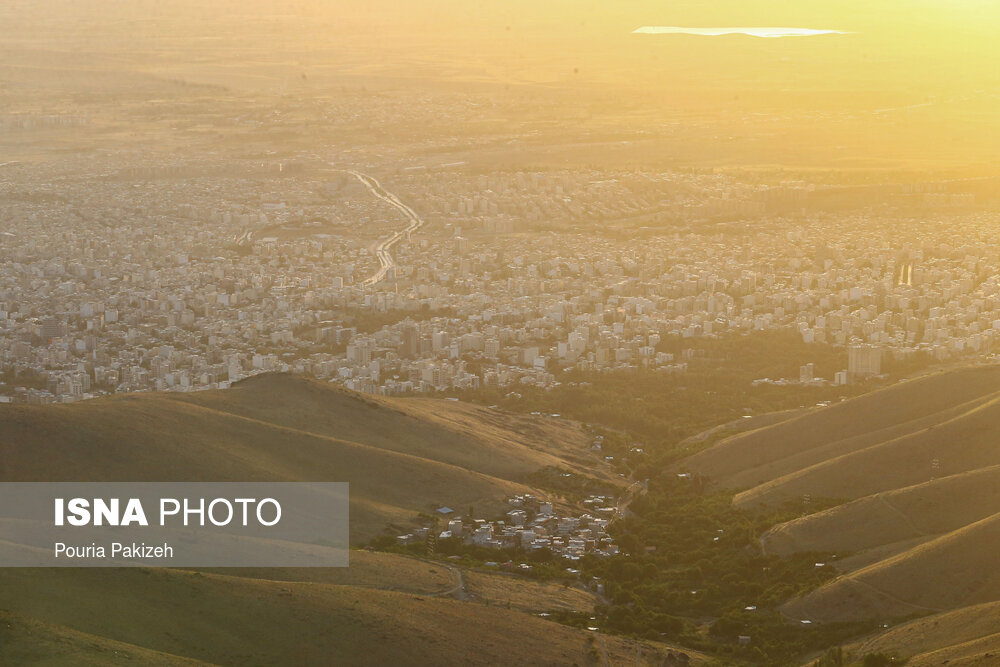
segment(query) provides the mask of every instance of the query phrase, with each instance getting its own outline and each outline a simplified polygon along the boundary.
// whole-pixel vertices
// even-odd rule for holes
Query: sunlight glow
[[[735,34],[743,34],[751,36],[768,38],[810,36],[829,34],[851,34],[843,31],[800,28],[778,27],[725,27],[703,28],[667,26],[643,26],[633,31],[634,34],[686,34],[708,36],[717,36]]]

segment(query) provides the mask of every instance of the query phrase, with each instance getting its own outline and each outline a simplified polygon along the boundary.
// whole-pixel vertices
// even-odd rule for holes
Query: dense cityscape
[[[804,196],[815,188],[799,182],[771,186],[745,184],[729,176],[671,172],[518,171],[478,174],[463,165],[375,169],[386,192],[414,211],[422,226],[408,229],[406,216],[353,175],[307,155],[297,160],[130,168],[91,161],[52,175],[33,165],[4,165],[0,215],[6,222],[0,247],[0,344],[5,402],[68,402],[105,393],[219,388],[259,372],[289,370],[365,392],[385,395],[483,387],[554,386],[563,370],[602,371],[638,367],[683,374],[692,351],[684,342],[779,329],[796,330],[803,340],[844,347],[843,371],[822,379],[805,366],[797,378],[760,378],[760,382],[846,383],[880,374],[881,360],[924,352],[939,360],[990,355],[1000,327],[995,217],[968,209],[972,195],[917,194],[937,206],[920,218],[889,206],[825,213],[806,210]]]

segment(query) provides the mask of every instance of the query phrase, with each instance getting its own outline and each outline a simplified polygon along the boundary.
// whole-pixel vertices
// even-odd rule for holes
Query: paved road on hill
[[[470,596],[467,591],[463,573],[460,568],[446,562],[414,556],[409,557],[413,559],[437,567],[445,567],[450,573],[453,579],[454,584],[451,589],[435,593],[427,594],[427,597],[452,597],[458,600],[463,601],[468,600]]]
[[[625,516],[629,506],[634,499],[639,495],[643,495],[648,491],[644,483],[635,480],[627,489],[621,498],[617,502],[616,509],[613,520],[616,520]]]
[[[440,595],[450,596],[461,601],[465,601],[469,599],[464,579],[464,575],[460,568],[446,564],[446,566],[449,570],[454,578],[455,583],[454,588]]]

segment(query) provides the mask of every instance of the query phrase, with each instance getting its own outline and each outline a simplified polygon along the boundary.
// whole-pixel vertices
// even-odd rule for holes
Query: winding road
[[[395,266],[395,262],[390,251],[393,246],[400,241],[403,237],[419,229],[425,223],[413,209],[400,201],[398,197],[384,189],[378,180],[371,176],[357,171],[347,170],[345,172],[354,176],[371,191],[373,195],[397,209],[407,218],[409,223],[407,227],[378,242],[375,249],[380,265],[379,269],[371,276],[362,282],[363,287],[372,286],[385,279],[391,269]]]
[[[362,287],[371,287],[385,279],[390,271],[396,264],[391,252],[392,247],[407,235],[421,228],[425,222],[412,208],[405,204],[394,194],[384,189],[380,182],[372,176],[353,170],[345,170],[337,169],[336,171],[352,175],[368,188],[375,197],[387,203],[398,210],[406,217],[408,224],[404,229],[397,231],[388,237],[379,241],[375,246],[375,251],[380,265],[376,272],[361,282]],[[241,232],[234,236],[233,241],[237,246],[245,246],[254,243],[255,230],[249,229]]]

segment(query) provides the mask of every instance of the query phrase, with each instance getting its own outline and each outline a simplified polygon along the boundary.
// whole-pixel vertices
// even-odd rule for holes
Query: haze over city
[[[167,569],[92,571],[2,568],[0,663],[105,664],[111,655],[165,664],[425,664],[886,665],[993,664],[1000,600],[990,564],[999,505],[995,446],[1000,308],[997,8],[989,2],[663,2],[378,0],[363,3],[13,0],[0,5],[0,395],[0,482],[87,481],[349,482],[351,566],[344,569]]]

